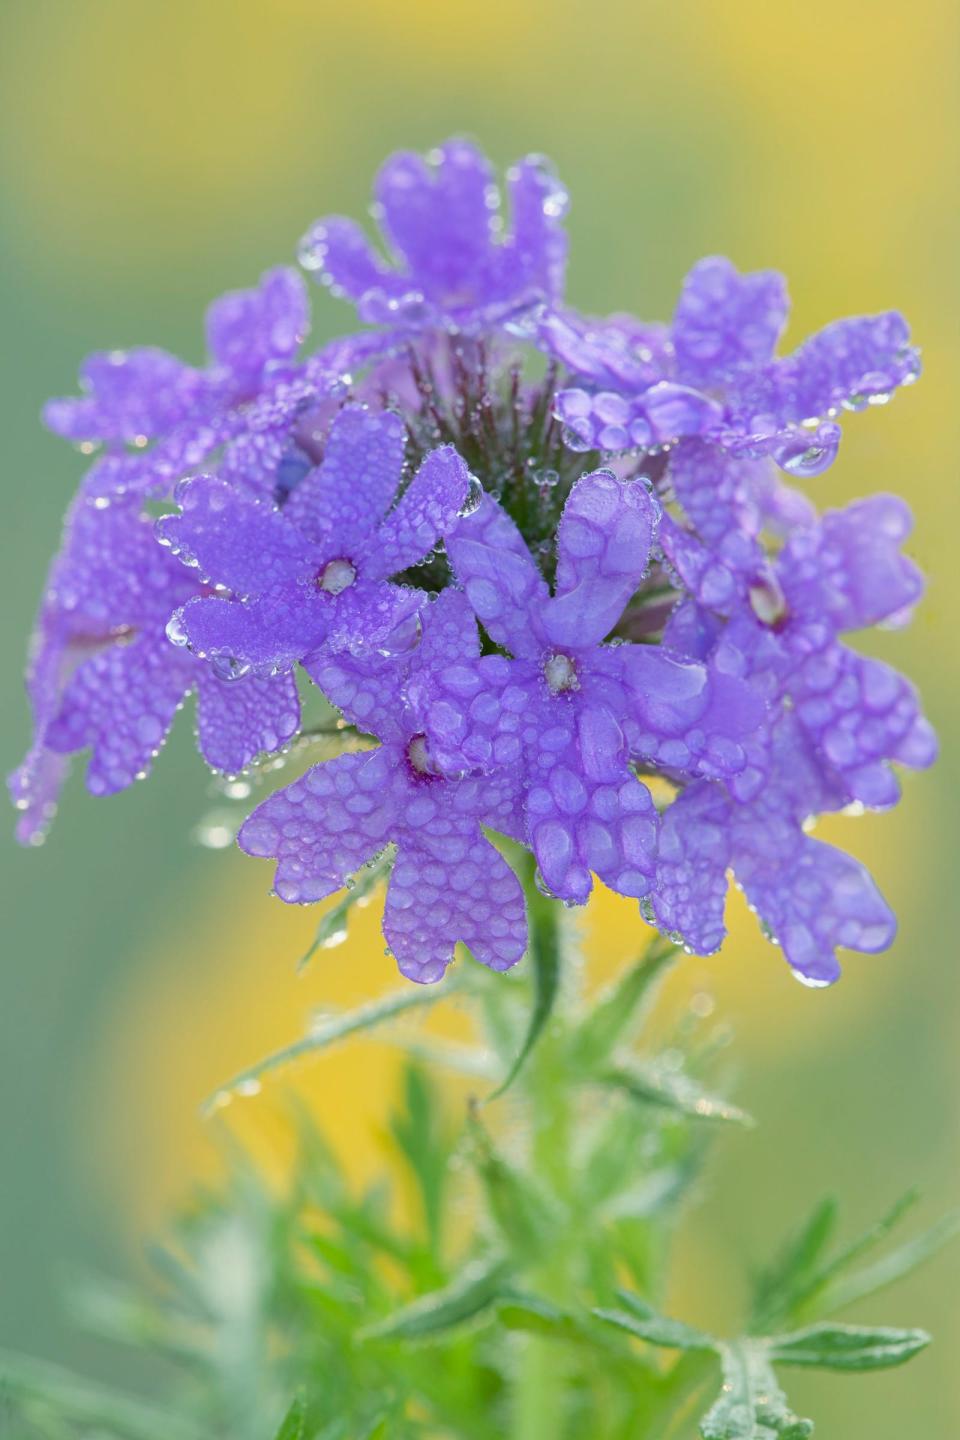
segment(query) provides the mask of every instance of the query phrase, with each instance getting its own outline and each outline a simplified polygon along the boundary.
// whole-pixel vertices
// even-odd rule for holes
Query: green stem
[[[523,1047],[527,1058],[523,1078],[531,1125],[531,1167],[535,1180],[562,1205],[568,1195],[571,1121],[569,1078],[564,1072],[561,1048],[549,1027],[549,1009],[539,1017],[533,1045]],[[550,1339],[529,1335],[523,1336],[511,1433],[518,1440],[561,1440],[564,1417],[563,1349]],[[559,901],[543,895],[536,885],[532,856],[523,871],[530,930],[531,954],[537,976],[561,969],[563,960],[563,910]],[[536,1292],[561,1304],[570,1299],[569,1254],[564,1246],[555,1246],[531,1277]],[[536,1000],[543,999],[542,982]],[[557,985],[565,983],[560,974]]]

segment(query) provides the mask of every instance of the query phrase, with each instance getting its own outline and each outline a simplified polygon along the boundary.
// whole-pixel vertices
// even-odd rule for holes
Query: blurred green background
[[[957,778],[957,392],[960,381],[957,302],[958,12],[955,2],[706,0],[489,0],[481,7],[417,0],[360,0],[351,7],[311,0],[4,0],[0,9],[0,308],[5,481],[1,623],[8,691],[1,738],[4,769],[16,763],[28,731],[17,679],[44,568],[82,460],[37,425],[43,399],[72,389],[78,360],[89,349],[150,342],[199,360],[203,304],[292,254],[297,237],[322,212],[363,213],[373,171],[391,147],[426,147],[455,130],[475,135],[500,164],[532,149],[550,153],[573,193],[570,298],[584,309],[668,317],[686,267],[703,253],[726,252],[742,267],[774,266],[788,272],[795,309],[788,344],[835,316],[897,306],[908,314],[926,356],[923,383],[884,410],[850,420],[838,466],[811,484],[821,505],[886,488],[906,493],[918,516],[912,551],[932,577],[929,597],[910,633],[882,637],[877,648],[918,680],[946,748],[935,776],[911,777],[897,812],[823,828],[867,860],[901,917],[900,940],[888,956],[849,958],[842,983],[829,992],[803,991],[734,903],[734,933],[720,958],[686,961],[674,994],[707,989],[736,1032],[742,1098],[761,1128],[721,1143],[704,1203],[680,1235],[675,1307],[693,1321],[734,1324],[742,1270],[826,1189],[840,1192],[851,1228],[870,1220],[907,1186],[921,1184],[925,1219],[958,1202],[958,1185]],[[300,980],[292,972],[312,918],[268,902],[266,868],[191,844],[190,829],[211,803],[185,716],[150,782],[105,805],[72,783],[50,841],[37,853],[3,847],[4,958],[0,970],[0,1341],[108,1373],[115,1362],[64,1324],[56,1295],[65,1274],[90,1263],[128,1274],[170,1205],[215,1163],[196,1105],[218,1079],[298,1032],[307,1007],[362,996],[394,982],[370,911],[353,939]],[[932,1328],[938,1344],[908,1369],[867,1379],[793,1380],[790,1396],[826,1436],[878,1440],[959,1432],[960,1249],[955,1249],[862,1316]],[[378,1120],[395,1062],[384,1050],[355,1045],[296,1079],[362,1175],[378,1162]],[[632,955],[642,932],[633,908],[602,896],[584,919],[598,976]],[[278,1095],[267,1090],[235,1122],[268,1164],[282,1167],[286,1140]],[[316,337],[348,324],[348,311],[317,295]]]

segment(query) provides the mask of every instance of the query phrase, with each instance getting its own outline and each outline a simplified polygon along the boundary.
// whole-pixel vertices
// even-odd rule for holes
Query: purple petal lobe
[[[208,348],[214,360],[228,371],[240,394],[258,387],[268,361],[292,358],[309,329],[309,309],[306,288],[298,272],[291,267],[279,267],[264,274],[257,288],[227,293],[215,301],[208,309],[206,323]]]
[[[240,829],[239,844],[250,855],[277,859],[274,892],[285,902],[307,904],[330,895],[388,842],[395,817],[395,796],[389,784],[390,765],[382,750],[369,753],[344,755],[318,765],[258,806]]]
[[[228,773],[239,773],[260,754],[277,750],[295,735],[299,725],[300,709],[296,683],[292,675],[261,677],[251,674],[235,681],[219,679],[210,667],[198,663],[196,680],[198,696],[197,726],[200,749],[209,766]]]
[[[543,613],[543,628],[553,644],[583,647],[600,641],[612,630],[645,571],[659,507],[641,482],[622,482],[609,471],[598,471],[579,480],[567,500],[558,530],[558,554],[556,594]]]
[[[794,533],[780,558],[778,572],[784,593],[793,614],[828,619],[838,631],[864,628],[893,617],[918,601],[923,591],[923,578],[914,563],[899,552],[913,525],[908,506],[896,496],[879,495],[848,505],[844,510],[828,512],[818,524]]]
[[[162,632],[144,633],[128,645],[114,645],[81,665],[66,688],[58,718],[49,729],[48,742],[53,749],[67,753],[89,746],[92,750],[85,783],[92,794],[103,795],[124,789],[147,772],[166,737],[175,713],[194,680],[193,660],[172,650]]]
[[[197,567],[202,574],[242,595],[261,593],[277,585],[311,577],[316,567],[315,549],[282,512],[268,503],[237,492],[219,478],[204,476],[183,482],[176,492],[182,513],[163,517],[157,524],[157,537],[187,564]]]
[[[385,578],[423,560],[454,524],[466,501],[470,484],[470,477],[465,463],[451,446],[444,446],[428,454],[408,488],[384,521],[371,547],[371,555],[364,572],[372,578]]]
[[[679,376],[693,384],[716,383],[745,368],[769,362],[785,322],[789,304],[783,277],[771,271],[740,275],[730,261],[721,257],[710,257],[698,262],[687,276],[674,320],[673,339]]]
[[[536,613],[549,596],[547,587],[514,523],[492,497],[484,495],[478,508],[460,521],[447,537],[446,547],[452,566],[478,617],[493,639],[508,648],[516,655],[539,653],[540,646],[530,630],[530,617]]]
[[[202,658],[222,657],[225,661],[236,661],[263,674],[289,668],[303,656],[324,642],[333,617],[333,607],[316,587],[294,583],[277,587],[251,601],[241,602],[211,597],[193,599],[178,614],[173,624],[180,627],[192,650]]]
[[[450,850],[457,856],[446,864],[439,853],[418,843],[414,835],[403,837],[390,879],[383,923],[384,934],[404,975],[422,984],[438,981],[453,958],[456,941],[466,944],[477,961],[497,971],[506,970],[523,956],[527,941],[527,925],[523,893],[517,877],[500,854],[482,834],[472,816],[451,814],[447,819]]]
[[[351,556],[365,548],[394,499],[402,474],[406,430],[400,417],[391,413],[375,413],[357,405],[346,406],[331,426],[321,466],[309,474],[292,493],[283,511],[287,519],[329,555]]]
[[[656,887],[652,894],[652,906],[658,923],[665,931],[681,935],[685,944],[698,954],[709,955],[719,949],[725,936],[724,913],[727,884],[726,873],[730,859],[730,801],[721,787],[703,780],[690,786],[664,811],[659,832]]]

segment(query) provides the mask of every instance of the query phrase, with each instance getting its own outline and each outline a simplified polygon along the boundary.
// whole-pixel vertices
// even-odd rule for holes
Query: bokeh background
[[[953,0],[874,1],[486,0],[483,6],[397,0],[4,0],[0,10],[0,316],[4,463],[0,624],[7,695],[1,731],[4,769],[16,763],[28,730],[17,678],[44,567],[82,460],[36,423],[43,398],[70,390],[85,350],[151,341],[199,361],[203,304],[291,255],[298,235],[321,212],[363,213],[374,168],[397,145],[425,148],[453,131],[474,134],[501,164],[530,149],[549,152],[573,192],[570,297],[584,309],[668,317],[686,267],[703,253],[726,252],[742,267],[777,266],[788,273],[795,304],[789,344],[835,316],[897,306],[909,315],[926,356],[924,381],[889,407],[849,421],[838,466],[811,484],[823,505],[884,488],[905,492],[918,514],[911,550],[931,575],[930,594],[911,633],[883,637],[878,649],[917,678],[946,746],[936,774],[907,779],[904,803],[893,815],[835,822],[828,831],[868,861],[901,917],[901,936],[890,955],[849,958],[842,983],[827,993],[802,990],[735,903],[732,936],[720,958],[685,962],[671,998],[708,990],[735,1033],[742,1102],[758,1114],[759,1130],[721,1143],[702,1205],[680,1235],[675,1306],[692,1320],[734,1324],[743,1269],[827,1189],[839,1192],[854,1230],[914,1183],[923,1188],[922,1221],[960,1201],[957,1131],[960,889],[957,884],[958,535],[957,8]],[[344,947],[326,954],[304,979],[293,972],[313,919],[267,898],[267,868],[190,839],[212,802],[184,717],[151,782],[105,804],[72,784],[48,845],[28,854],[4,844],[0,986],[0,1342],[108,1373],[117,1362],[69,1329],[57,1303],[63,1275],[92,1264],[128,1276],[171,1205],[217,1163],[197,1102],[239,1066],[298,1033],[309,1007],[367,996],[393,983],[371,908]],[[959,1430],[960,1248],[861,1313],[864,1318],[931,1327],[938,1344],[908,1369],[866,1379],[795,1379],[790,1394],[826,1437],[948,1436]],[[378,1116],[397,1063],[389,1050],[358,1043],[295,1078],[361,1177],[381,1161]],[[633,907],[600,896],[583,921],[597,976],[633,955],[642,933]],[[280,1086],[237,1106],[233,1124],[278,1168],[287,1144]],[[315,335],[322,340],[349,320],[336,301],[317,294]]]

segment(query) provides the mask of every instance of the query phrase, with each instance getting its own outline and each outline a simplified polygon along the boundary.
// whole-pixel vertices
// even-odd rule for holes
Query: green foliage
[[[699,1426],[703,1440],[802,1440],[813,1424],[792,1412],[773,1367],[806,1366],[851,1372],[900,1364],[928,1343],[921,1331],[842,1325],[824,1319],[846,1298],[860,1298],[933,1254],[960,1226],[957,1216],[865,1267],[861,1263],[904,1216],[910,1196],[858,1238],[831,1251],[837,1206],[824,1201],[756,1280],[752,1313],[742,1335],[720,1339],[662,1312],[669,1245],[681,1209],[692,1200],[713,1136],[749,1117],[717,1093],[717,1050],[703,1017],[688,1015],[659,1046],[646,1041],[641,1022],[676,948],[660,938],[595,1001],[579,993],[577,968],[563,962],[562,912],[531,888],[535,936],[531,973],[500,977],[466,961],[450,986],[406,988],[357,1010],[317,1020],[307,1037],[239,1075],[230,1086],[249,1091],[287,1064],[374,1029],[410,1053],[396,1105],[384,1128],[392,1181],[356,1191],[319,1134],[301,1115],[298,1159],[286,1189],[267,1185],[235,1144],[228,1147],[229,1175],[220,1193],[200,1195],[152,1257],[156,1278],[150,1289],[92,1285],[74,1297],[74,1311],[88,1328],[149,1358],[157,1368],[156,1401],[117,1392],[20,1356],[0,1356],[0,1427],[9,1414],[18,1440],[414,1440],[679,1440]],[[442,1047],[415,1028],[428,1008],[454,991],[479,1019],[475,1044]],[[485,1101],[470,1095],[463,1075],[484,1081]],[[489,1075],[504,1078],[492,1096],[485,1082]]]

